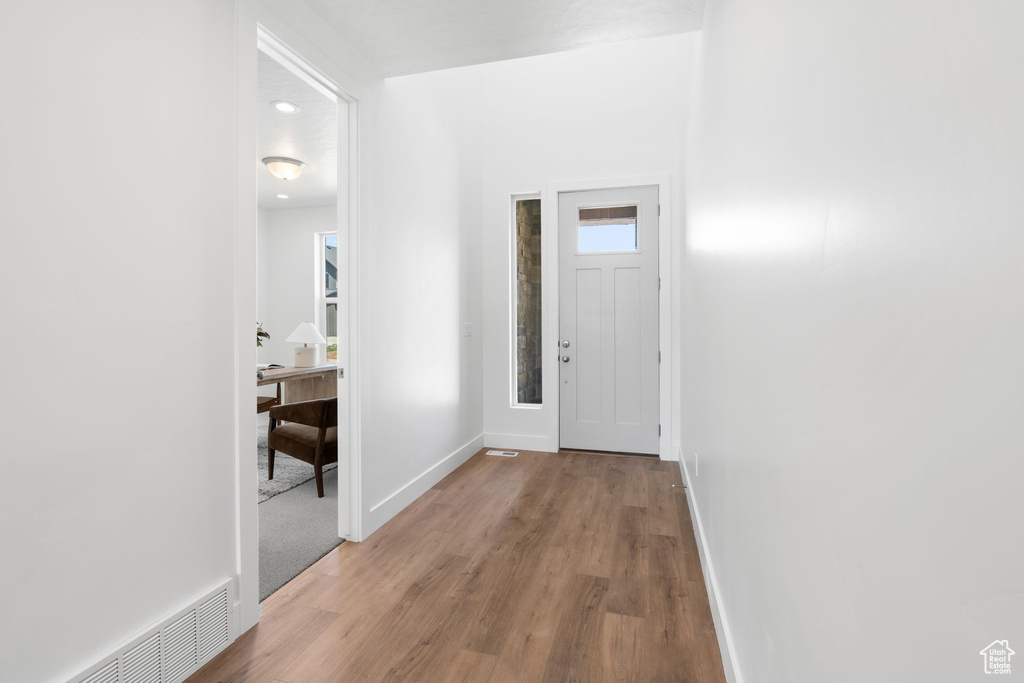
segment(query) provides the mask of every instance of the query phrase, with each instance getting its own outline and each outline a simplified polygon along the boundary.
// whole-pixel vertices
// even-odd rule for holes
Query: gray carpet
[[[333,470],[324,474],[325,498],[317,498],[315,481],[310,480],[259,504],[259,557],[260,601],[264,599],[326,554],[342,542],[337,533],[337,472]]]
[[[257,416],[258,479],[258,502],[262,503],[313,478],[314,474],[312,466],[306,463],[278,453],[275,458],[275,477],[272,481],[268,479],[268,458],[267,433],[269,416],[266,412]],[[324,472],[336,468],[336,464],[324,465]]]

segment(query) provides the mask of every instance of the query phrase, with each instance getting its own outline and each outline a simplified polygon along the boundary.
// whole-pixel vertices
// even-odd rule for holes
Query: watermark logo
[[[980,652],[984,662],[984,674],[1011,674],[1011,658],[1015,653],[1009,646],[1007,640],[995,640]]]

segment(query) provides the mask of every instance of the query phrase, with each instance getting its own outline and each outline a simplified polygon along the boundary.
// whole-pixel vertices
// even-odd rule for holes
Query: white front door
[[[659,329],[658,187],[645,187],[560,193],[559,198],[559,288],[560,448],[655,454],[659,451]]]

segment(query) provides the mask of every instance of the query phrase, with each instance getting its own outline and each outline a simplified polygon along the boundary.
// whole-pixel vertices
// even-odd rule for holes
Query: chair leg
[[[316,484],[318,496],[320,498],[324,497],[324,489],[323,476],[322,465],[314,465],[315,472]]]
[[[267,434],[268,448],[268,479],[272,481],[274,474],[275,450],[269,446],[271,434],[277,426],[277,421],[275,418],[271,417],[269,421]],[[280,392],[280,384],[278,384],[278,389]]]

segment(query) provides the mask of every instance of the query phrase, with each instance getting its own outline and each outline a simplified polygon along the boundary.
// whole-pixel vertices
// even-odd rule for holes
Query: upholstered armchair
[[[268,476],[273,479],[275,456],[277,451],[310,464],[314,467],[318,497],[324,497],[323,468],[325,464],[336,463],[338,459],[337,414],[337,398],[328,398],[285,404],[272,407],[269,412],[270,418],[268,434]]]

